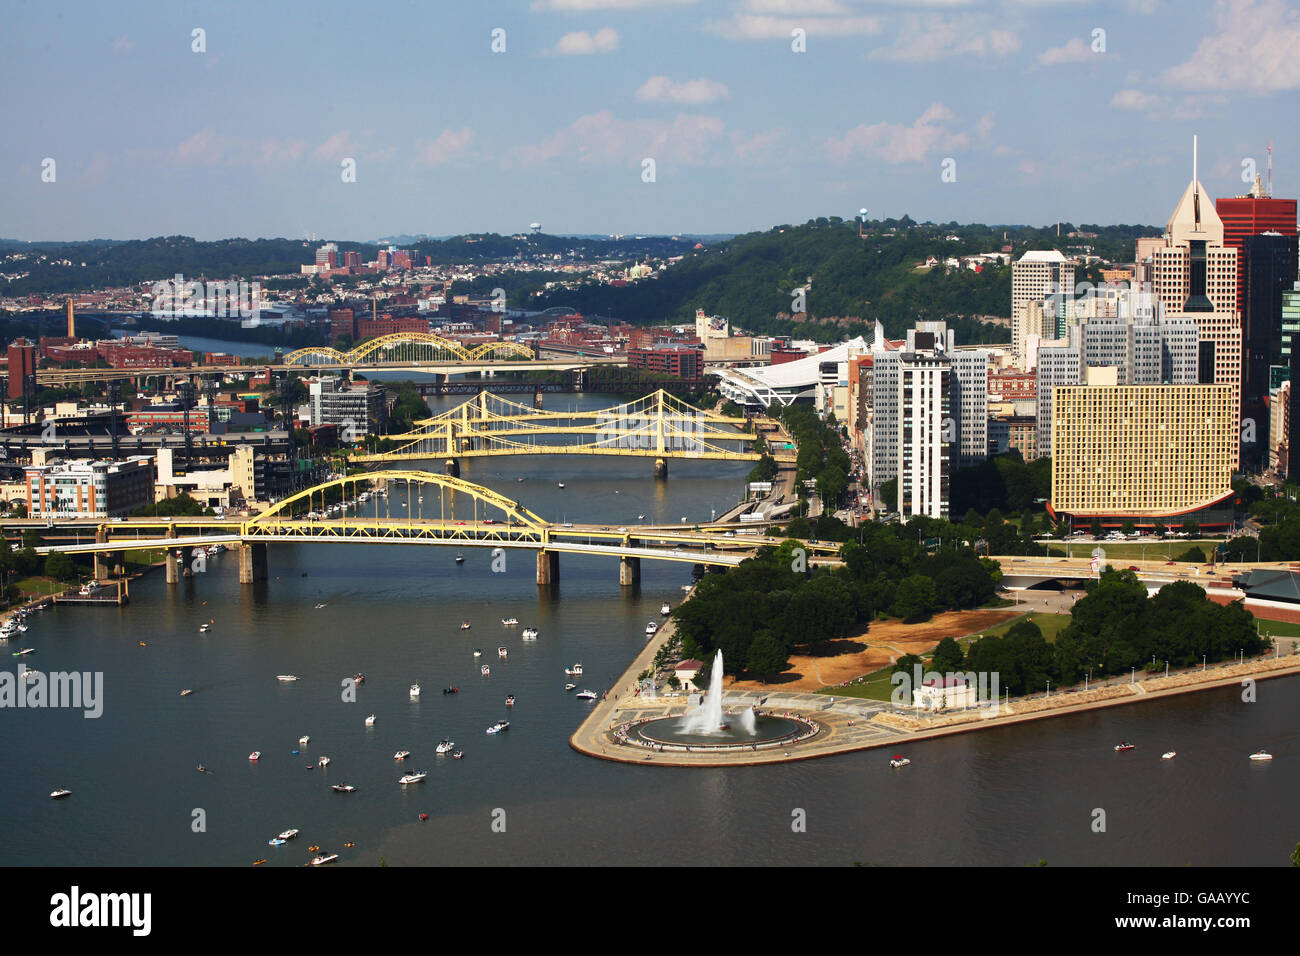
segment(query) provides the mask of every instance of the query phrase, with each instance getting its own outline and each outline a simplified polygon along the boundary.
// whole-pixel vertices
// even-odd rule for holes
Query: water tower
[[[541,222],[534,222],[529,225],[530,232],[534,235],[539,234],[541,230]]]
[[[868,210],[866,207],[862,207],[859,211],[858,217],[859,223],[859,234],[861,238],[865,238],[865,235],[863,231],[867,218]]]

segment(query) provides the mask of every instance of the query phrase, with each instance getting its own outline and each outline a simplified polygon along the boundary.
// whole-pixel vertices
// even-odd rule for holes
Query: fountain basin
[[[746,749],[786,744],[815,735],[820,729],[814,721],[798,717],[785,715],[760,714],[756,717],[754,734],[747,733],[741,725],[738,715],[724,715],[723,721],[729,725],[728,729],[712,733],[701,733],[684,730],[682,716],[644,719],[625,725],[615,734],[622,743],[654,748],[703,750],[712,749]]]

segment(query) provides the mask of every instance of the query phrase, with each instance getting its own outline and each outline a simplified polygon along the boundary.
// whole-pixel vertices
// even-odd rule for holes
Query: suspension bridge
[[[730,461],[757,461],[763,456],[749,447],[759,436],[748,430],[746,421],[696,407],[660,390],[631,402],[596,410],[546,410],[534,408],[486,391],[437,416],[415,422],[412,431],[388,438],[398,444],[388,450],[357,454],[350,460],[361,463],[392,463],[444,458],[449,474],[459,475],[459,458],[519,455],[585,455],[656,458],[655,476],[666,477],[669,458]],[[793,452],[778,452],[778,460],[793,459]]]

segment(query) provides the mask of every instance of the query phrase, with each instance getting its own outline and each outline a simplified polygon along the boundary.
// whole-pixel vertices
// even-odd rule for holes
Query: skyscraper
[[[1249,237],[1271,232],[1295,238],[1297,234],[1297,199],[1275,199],[1266,192],[1257,174],[1253,187],[1248,194],[1231,198],[1222,198],[1216,201],[1216,210],[1223,224],[1225,246],[1242,250],[1245,240]],[[1238,271],[1237,308],[1246,318],[1246,276],[1243,262]]]
[[[1075,291],[1075,263],[1056,250],[1044,251],[1027,251],[1021,258],[1012,264],[1012,310],[1013,322],[1024,303],[1040,303],[1049,296],[1061,296],[1066,299],[1072,299]]]

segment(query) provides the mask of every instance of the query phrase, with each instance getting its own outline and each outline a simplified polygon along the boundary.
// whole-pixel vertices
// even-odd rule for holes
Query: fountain
[[[644,746],[658,747],[671,746],[681,749],[706,749],[712,747],[731,749],[773,744],[794,739],[816,731],[815,725],[803,718],[767,715],[760,716],[749,706],[735,713],[726,713],[723,709],[723,653],[718,649],[712,666],[708,691],[699,705],[684,716],[658,718],[636,721],[625,728],[628,742]]]

